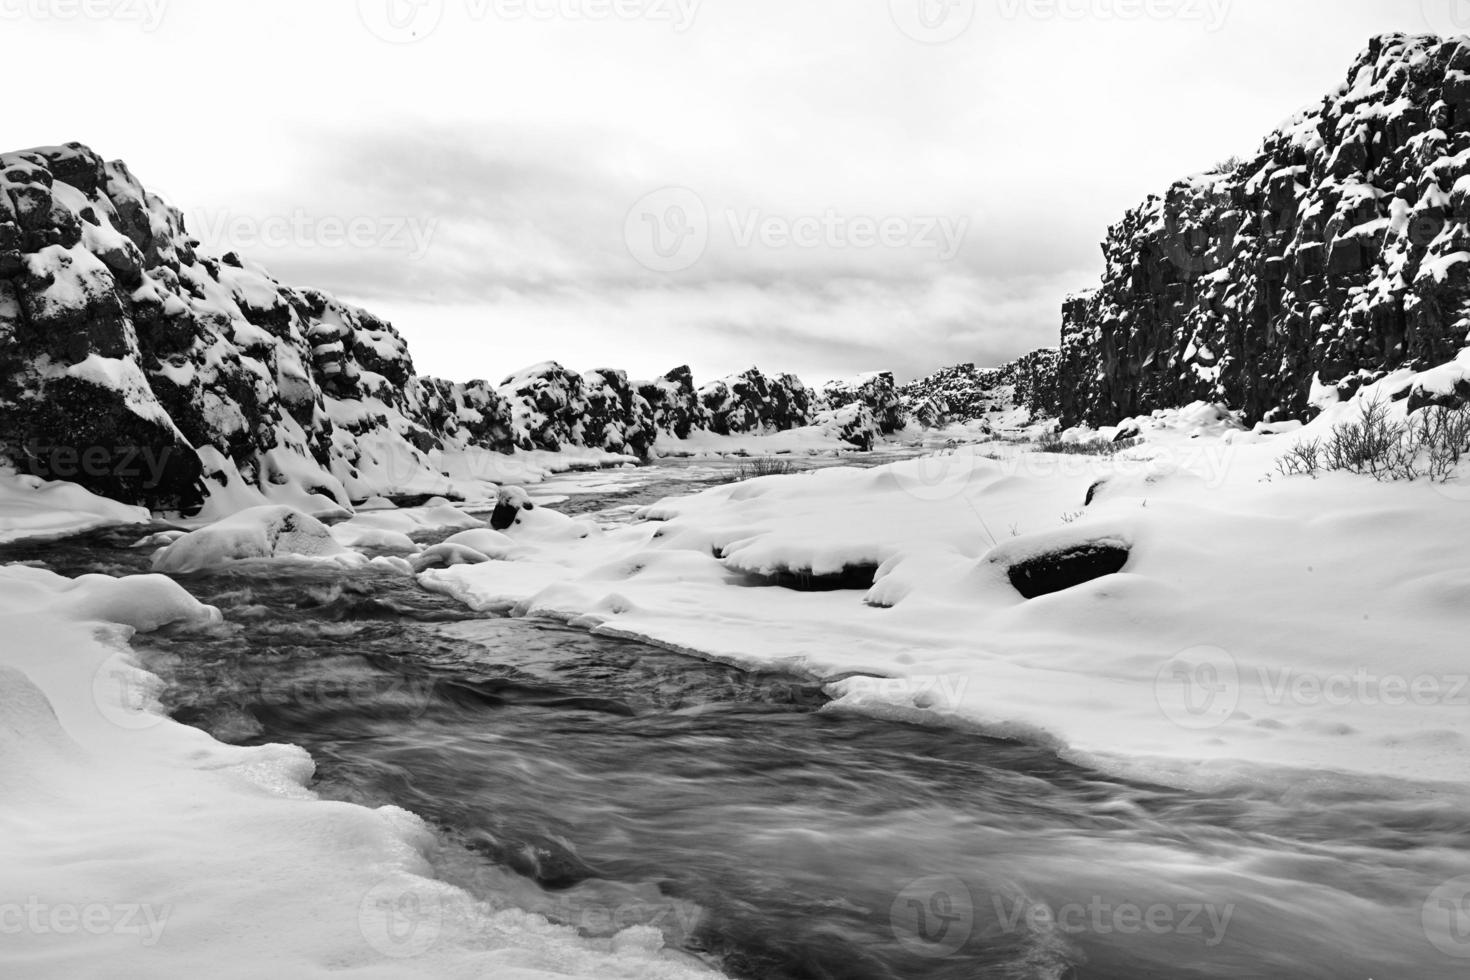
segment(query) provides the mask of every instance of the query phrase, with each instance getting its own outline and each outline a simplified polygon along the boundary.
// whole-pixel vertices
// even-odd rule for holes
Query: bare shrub
[[[1314,439],[1308,442],[1299,443],[1285,456],[1277,460],[1278,471],[1284,476],[1306,475],[1315,479],[1321,467],[1321,440]]]
[[[1124,450],[1136,447],[1142,444],[1144,440],[1139,437],[1115,442],[1097,441],[1065,443],[1058,434],[1047,434],[1037,443],[1037,452],[1065,455],[1094,456],[1112,456]]]
[[[1454,476],[1461,462],[1470,454],[1470,408],[1433,406],[1409,416],[1404,422],[1391,419],[1389,404],[1377,399],[1362,404],[1359,419],[1336,423],[1325,439],[1299,443],[1285,456],[1277,460],[1278,471],[1284,476],[1307,475],[1315,478],[1319,471],[1363,473],[1384,482],[1425,479],[1444,483]]]
[[[751,462],[743,464],[729,476],[726,482],[731,483],[743,482],[752,479],[769,476],[786,475],[796,472],[796,466],[791,460],[772,457],[754,458]]]

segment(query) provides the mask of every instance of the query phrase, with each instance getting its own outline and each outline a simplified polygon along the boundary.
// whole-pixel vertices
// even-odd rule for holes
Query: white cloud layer
[[[189,212],[192,230],[212,246],[239,249],[289,281],[331,289],[395,318],[424,370],[453,377],[498,377],[533,360],[618,365],[644,375],[687,361],[704,377],[758,364],[815,378],[883,367],[911,376],[957,361],[995,362],[1055,341],[1064,294],[1093,285],[1100,270],[1097,241],[1124,210],[1177,178],[1251,147],[1281,118],[1335,86],[1371,33],[1456,29],[1453,4],[1316,0],[954,0],[370,0],[315,5],[283,0],[109,0],[73,6],[46,0],[0,0],[10,77],[46,80],[40,94],[8,103],[6,148],[76,139],[130,163],[143,180]]]

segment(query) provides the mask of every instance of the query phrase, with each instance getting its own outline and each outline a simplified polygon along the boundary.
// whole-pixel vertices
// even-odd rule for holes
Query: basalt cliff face
[[[1065,305],[1056,390],[1063,425],[1102,424],[1199,400],[1223,403],[1254,421],[1313,415],[1314,394],[1347,394],[1399,368],[1427,369],[1451,360],[1466,346],[1470,320],[1470,40],[1396,34],[1375,38],[1357,59],[1340,87],[1269,135],[1253,155],[1180,182],[1128,212],[1102,243],[1107,268],[1096,291],[1070,298]]]
[[[951,422],[966,422],[1023,409],[1034,420],[1054,418],[1060,414],[1060,395],[1058,389],[1058,350],[1041,348],[998,368],[978,368],[972,363],[957,365],[905,385],[899,390],[903,406],[909,416],[927,426]]]
[[[698,430],[743,434],[822,424],[855,446],[864,446],[892,424],[892,376],[857,393],[855,408],[844,386],[834,402],[787,374],[771,379],[756,370],[696,390],[687,367],[654,382],[637,382],[615,368],[578,374],[554,363],[539,364],[500,381],[451,382],[417,376],[404,339],[388,322],[319,290],[292,287],[236,254],[204,256],[180,212],[143,187],[122,162],[106,162],[86,146],[73,144],[0,154],[0,454],[25,473],[72,481],[115,499],[192,513],[217,489],[288,487],[348,504],[371,496],[446,490],[445,451],[559,450],[575,446],[646,457],[660,436],[683,438]]]

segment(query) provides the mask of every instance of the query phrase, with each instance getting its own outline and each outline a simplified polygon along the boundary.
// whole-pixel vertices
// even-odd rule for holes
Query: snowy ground
[[[12,474],[0,472],[0,542],[29,538],[58,537],[106,525],[147,522],[149,515],[146,509],[122,504],[93,494],[74,484],[43,481],[36,477]]]
[[[1186,786],[1283,779],[1404,781],[1405,793],[1454,793],[1470,774],[1470,668],[1462,649],[1470,622],[1470,567],[1462,553],[1470,523],[1470,473],[1449,484],[1380,484],[1364,476],[1280,477],[1273,462],[1296,442],[1356,409],[1337,406],[1306,430],[1246,432],[1203,405],[1138,421],[1145,442],[1112,458],[1050,454],[1004,440],[974,445],[975,426],[929,438],[937,453],[872,469],[834,467],[725,485],[646,507],[633,523],[565,516],[539,505],[502,535],[442,501],[403,511],[380,501],[330,528],[277,504],[157,541],[156,568],[178,571],[241,558],[386,563],[477,608],[548,616],[733,663],[797,668],[827,680],[838,710],[857,710],[1045,741],[1077,760]],[[317,801],[305,788],[311,761],[296,748],[232,749],[157,715],[148,676],[128,665],[126,636],[176,621],[216,630],[216,616],[164,577],[62,579],[32,567],[0,568],[0,788],[0,865],[8,870],[0,904],[6,971],[28,976],[78,976],[105,962],[110,976],[223,972],[244,975],[680,977],[701,972],[658,951],[658,936],[636,931],[594,942],[519,911],[488,908],[427,877],[428,831],[408,813]],[[144,515],[67,486],[0,478],[0,540],[138,520]],[[1029,601],[1009,584],[1006,566],[1031,556],[1101,540],[1132,550],[1122,573]],[[659,467],[562,474],[537,488],[542,501],[660,478]],[[858,566],[878,567],[872,588],[806,593],[773,585],[774,575],[825,576]],[[460,532],[431,551],[411,536],[428,527]]]
[[[162,576],[68,580],[33,567],[9,566],[0,574],[0,805],[0,974],[29,978],[198,976],[563,978],[568,977],[683,978],[710,974],[661,952],[658,930],[636,928],[599,943],[515,909],[492,908],[428,876],[432,836],[418,819],[397,808],[372,809],[318,800],[303,787],[314,769],[305,751],[291,747],[234,748],[161,717],[154,709],[152,678],[131,665],[125,642],[132,631],[188,622],[203,630],[220,628],[217,614]]]
[[[1299,775],[1301,770],[1451,783],[1470,777],[1470,671],[1459,643],[1470,623],[1470,573],[1460,544],[1470,526],[1470,482],[1381,484],[1359,475],[1283,479],[1273,464],[1299,438],[1319,433],[1352,407],[1334,408],[1305,432],[1244,432],[1201,407],[1140,421],[1147,442],[1114,458],[1044,454],[1004,442],[965,448],[876,470],[830,469],[721,487],[645,509],[645,523],[608,528],[540,512],[508,532],[518,546],[501,561],[424,572],[420,581],[480,608],[554,617],[739,664],[780,664],[832,680],[842,706],[1044,740],[1089,763],[1185,785]],[[1005,577],[1006,566],[1030,556],[1095,541],[1116,541],[1132,549],[1125,571],[1059,594],[1025,601]],[[807,594],[765,584],[779,572],[826,575],[862,565],[881,566],[872,589]],[[1091,507],[1083,503],[1097,481],[1105,481]]]

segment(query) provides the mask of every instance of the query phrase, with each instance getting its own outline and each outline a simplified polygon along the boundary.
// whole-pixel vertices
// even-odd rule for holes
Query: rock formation
[[[1314,384],[1348,394],[1398,368],[1426,369],[1451,360],[1466,345],[1470,314],[1470,41],[1395,34],[1375,38],[1353,63],[1343,84],[1265,138],[1256,153],[1177,183],[1127,213],[1102,244],[1107,267],[1098,290],[1067,300],[1058,380],[1063,423],[1107,424],[1156,409],[1203,400],[1225,403],[1251,421],[1310,417]]]
[[[346,503],[443,482],[436,451],[476,449],[495,453],[576,446],[646,457],[660,434],[681,439],[702,428],[721,433],[775,432],[824,421],[818,396],[792,375],[769,378],[756,369],[697,390],[686,367],[652,383],[631,382],[623,370],[603,369],[578,374],[554,363],[533,366],[492,385],[484,381],[452,382],[417,376],[404,338],[387,322],[318,290],[292,287],[236,254],[202,255],[180,212],[144,188],[122,162],[108,162],[81,144],[0,154],[0,454],[21,470],[50,479],[72,480],[109,497],[165,510],[196,511],[212,490],[225,486],[288,487]],[[875,387],[870,414],[887,431],[901,423],[885,392]],[[856,446],[870,445],[872,423],[845,417],[840,426]]]

